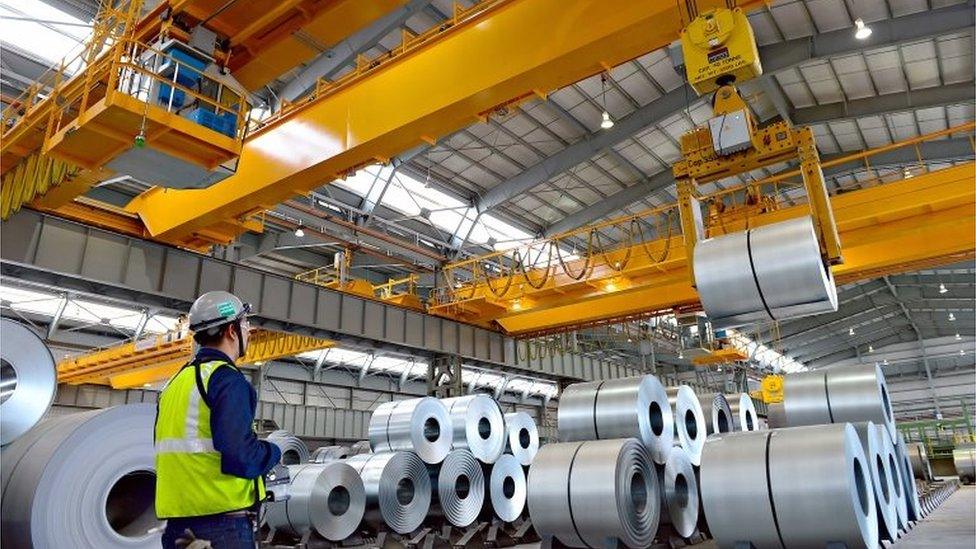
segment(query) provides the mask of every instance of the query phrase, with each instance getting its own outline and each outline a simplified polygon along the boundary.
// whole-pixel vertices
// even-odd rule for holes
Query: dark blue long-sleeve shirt
[[[211,410],[211,429],[214,447],[221,455],[221,471],[226,474],[249,479],[254,479],[270,471],[281,458],[280,449],[274,444],[258,439],[252,427],[256,410],[257,394],[246,378],[235,366],[234,368],[218,367],[211,375],[207,388],[207,402]],[[196,353],[195,362],[203,364],[218,359],[234,366],[233,361],[222,352],[213,348],[203,347]]]

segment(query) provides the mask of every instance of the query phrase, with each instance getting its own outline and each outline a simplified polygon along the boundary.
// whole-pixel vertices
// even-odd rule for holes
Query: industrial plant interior
[[[965,0],[0,0],[0,546],[6,548],[505,548],[973,548],[976,544],[976,1]]]

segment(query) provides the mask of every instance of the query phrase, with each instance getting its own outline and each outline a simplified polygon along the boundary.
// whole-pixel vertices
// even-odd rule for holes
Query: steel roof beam
[[[972,81],[905,92],[887,94],[842,102],[796,109],[791,113],[795,124],[815,124],[828,120],[872,116],[895,112],[965,103],[970,105],[976,97]]]

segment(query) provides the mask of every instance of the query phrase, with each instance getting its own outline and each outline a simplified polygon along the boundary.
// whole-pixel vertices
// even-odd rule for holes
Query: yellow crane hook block
[[[708,93],[727,83],[747,81],[762,74],[762,68],[753,31],[744,12],[739,7],[733,10],[718,8],[703,12],[681,31],[681,42],[688,81],[699,95]]]

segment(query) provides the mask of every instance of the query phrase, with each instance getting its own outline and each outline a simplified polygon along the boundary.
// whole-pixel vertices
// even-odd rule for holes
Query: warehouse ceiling
[[[373,168],[343,182],[328,182],[301,203],[278,206],[269,219],[270,230],[264,235],[245,235],[233,246],[215,253],[287,275],[331,263],[333,253],[347,247],[357,248],[355,275],[380,280],[410,272],[425,274],[441,261],[485,252],[673,201],[675,189],[669,166],[678,159],[680,135],[710,117],[709,105],[688,89],[665,50],[657,50],[623,65],[558,90],[543,99],[535,97],[399,157],[397,170]],[[944,0],[777,0],[750,15],[766,70],[765,76],[742,86],[745,97],[761,120],[785,119],[812,127],[822,156],[827,157],[880,146],[975,120],[972,3]],[[888,277],[841,287],[839,313],[794,321],[754,334],[755,338],[814,368],[855,361],[883,363],[889,375],[923,376],[926,364],[934,376],[973,366],[974,265],[964,264]],[[942,138],[923,159],[911,157],[871,169],[835,170],[826,173],[830,188],[856,188],[875,178],[939,169],[974,156],[970,135]],[[413,1],[394,26],[377,31],[357,53],[376,57],[399,45],[402,28],[417,34],[444,21],[451,12],[451,0]],[[14,96],[42,70],[44,59],[3,36],[3,96]],[[269,105],[301,88],[297,83],[314,74],[315,62],[287,73],[254,95]],[[122,205],[146,186],[123,177],[94,190],[92,196]],[[97,7],[95,0],[44,0],[48,4],[85,21]],[[864,42],[853,39],[854,19],[861,18],[877,31]],[[721,186],[765,176],[788,167],[781,165],[716,184]],[[602,110],[607,110],[615,122],[614,128],[600,129]],[[312,229],[300,240],[291,233],[297,224]],[[350,70],[350,66],[331,68],[333,79]],[[621,235],[605,234],[607,242]]]

